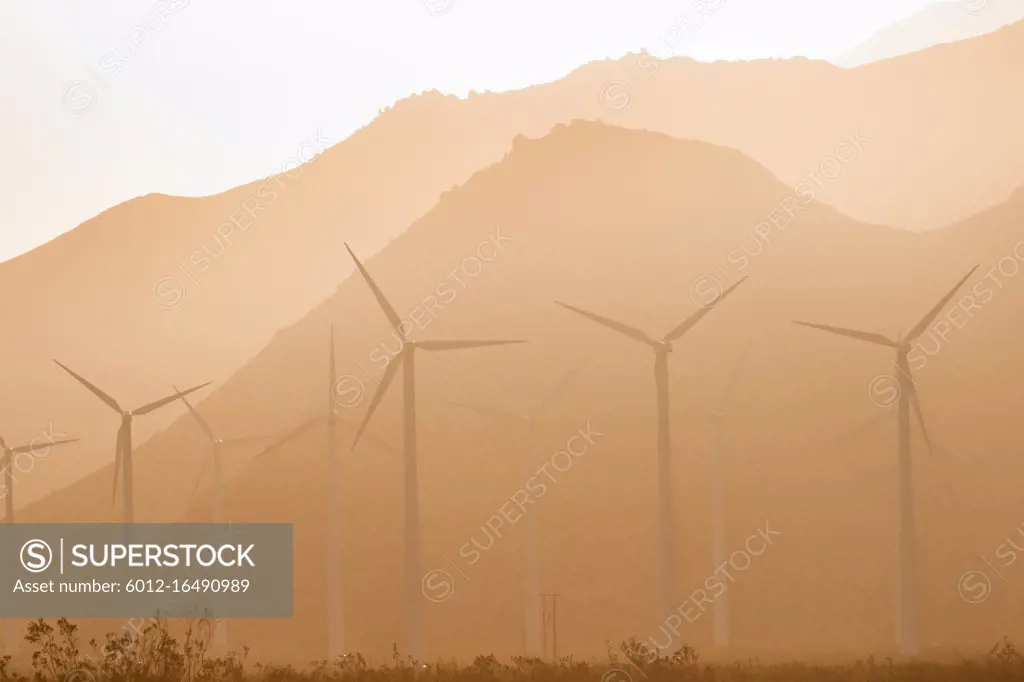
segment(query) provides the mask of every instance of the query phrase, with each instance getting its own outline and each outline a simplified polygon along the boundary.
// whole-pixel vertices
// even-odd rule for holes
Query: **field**
[[[606,660],[576,661],[567,656],[556,664],[535,658],[515,657],[505,663],[490,655],[479,655],[470,665],[446,660],[426,665],[403,657],[396,650],[389,664],[372,665],[360,654],[349,654],[333,662],[315,661],[302,669],[249,662],[247,649],[220,658],[209,655],[210,629],[208,621],[191,622],[180,639],[173,637],[164,623],[153,623],[137,636],[108,634],[104,643],[78,641],[78,626],[61,618],[54,625],[40,619],[29,624],[25,638],[31,649],[31,670],[13,670],[10,655],[0,659],[0,680],[74,682],[173,680],[184,682],[199,680],[345,680],[351,682],[407,682],[414,680],[445,682],[518,682],[548,680],[568,682],[651,682],[678,680],[793,682],[864,682],[902,680],[928,682],[972,682],[1024,680],[1024,658],[1008,639],[997,644],[984,656],[955,663],[877,661],[873,658],[844,665],[811,665],[798,662],[765,665],[752,660],[728,665],[703,665],[696,650],[685,645],[670,657],[655,656],[636,640],[621,643],[617,650],[609,644]]]

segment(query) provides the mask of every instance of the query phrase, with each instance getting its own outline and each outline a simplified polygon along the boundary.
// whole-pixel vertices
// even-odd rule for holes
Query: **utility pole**
[[[551,609],[552,635],[552,656],[556,665],[558,664],[557,649],[557,600],[561,595],[558,593],[542,593],[540,596],[542,600],[542,609],[544,617],[545,626],[544,631],[544,654],[546,657],[547,651],[546,641],[547,629],[546,625],[547,619],[547,599],[551,597],[552,611]]]

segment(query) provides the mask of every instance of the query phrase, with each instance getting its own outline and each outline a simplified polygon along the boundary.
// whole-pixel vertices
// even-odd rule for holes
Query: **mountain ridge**
[[[481,534],[480,524],[577,429],[589,425],[606,435],[588,459],[580,459],[541,504],[545,585],[572,586],[574,605],[563,645],[572,653],[595,654],[595,642],[645,635],[653,570],[653,398],[648,351],[553,305],[556,298],[658,334],[700,308],[703,283],[716,289],[747,274],[751,278],[685,337],[672,360],[673,430],[680,467],[675,478],[686,585],[699,584],[708,549],[704,519],[709,431],[701,418],[750,338],[755,341],[734,431],[730,531],[738,539],[768,518],[795,541],[737,581],[733,601],[738,642],[755,650],[821,650],[825,631],[830,642],[876,650],[888,639],[890,515],[876,509],[889,498],[889,446],[876,437],[854,463],[826,443],[863,418],[881,414],[867,398],[871,377],[887,367],[878,351],[795,328],[788,320],[805,318],[883,331],[910,323],[978,259],[987,267],[1004,252],[1004,237],[976,244],[944,231],[933,234],[860,224],[813,200],[766,233],[754,230],[796,193],[754,160],[734,149],[591,122],[574,122],[538,139],[522,139],[504,159],[474,174],[379,253],[364,257],[365,265],[398,311],[410,318],[465,263],[454,298],[409,338],[527,338],[522,347],[421,355],[417,362],[425,570]],[[196,401],[198,410],[228,433],[282,432],[325,408],[328,332],[335,326],[338,370],[360,396],[341,411],[351,425],[361,419],[381,373],[372,352],[395,353],[396,338],[363,281],[351,276],[299,321],[283,328],[245,367]],[[320,654],[324,481],[321,433],[308,432],[278,452],[253,462],[254,447],[231,457],[229,507],[234,521],[289,521],[296,525],[296,617],[283,623],[233,622],[232,635],[262,653],[300,662]],[[398,459],[370,440],[349,452],[353,426],[345,426],[341,440],[351,650],[386,655],[399,627],[401,507]],[[1004,330],[1022,325],[1020,288],[1007,287],[919,375],[935,440],[954,449],[970,428],[1000,434],[990,410],[1004,394],[979,378],[971,407],[959,393],[937,390],[968,372],[991,370],[1012,347]],[[514,653],[521,613],[521,531],[514,529],[468,571],[450,603],[428,611],[432,647],[445,655],[465,655],[486,645],[497,654]],[[981,628],[950,586],[974,550],[956,543],[967,528],[999,520],[974,508],[958,519],[942,509],[941,467],[916,448],[923,538],[953,538],[939,562],[937,543],[923,547],[924,584],[937,596],[925,607],[936,637],[989,641],[993,627],[1010,627],[1014,603],[1008,602]],[[188,508],[187,494],[207,445],[185,414],[140,448],[136,464],[139,520],[207,519],[210,501],[208,488]],[[530,406],[580,360],[586,369],[544,414],[538,449],[523,449],[519,432],[503,424],[467,416],[446,403],[457,400],[518,410]],[[109,468],[24,510],[24,520],[117,518],[109,503]],[[970,494],[1006,495],[1024,474],[1003,448],[990,447],[991,468],[962,468],[976,461],[961,451],[952,461],[960,485]],[[369,425],[372,435],[396,445],[401,424],[396,384]],[[511,241],[490,260],[474,265],[478,245],[498,228]],[[843,507],[829,506],[836,486],[858,486],[864,494]],[[798,594],[772,597],[767,587],[783,580],[802,585]],[[792,628],[772,627],[781,608],[796,619]],[[872,544],[871,559],[846,538],[854,534]],[[692,632],[697,647],[709,636],[707,621]],[[608,562],[608,552],[624,546],[629,560]],[[749,261],[744,268],[728,258],[738,248]],[[590,533],[565,532],[585,519]],[[821,504],[826,511],[808,519],[805,509]],[[973,422],[951,419],[967,408]],[[492,624],[467,632],[464,622]]]

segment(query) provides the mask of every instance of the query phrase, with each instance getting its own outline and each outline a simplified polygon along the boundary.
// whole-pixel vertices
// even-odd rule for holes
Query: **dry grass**
[[[477,656],[471,665],[460,665],[456,662],[423,664],[394,652],[390,665],[370,666],[361,654],[349,654],[333,662],[317,661],[304,669],[266,664],[247,665],[248,650],[221,658],[208,657],[212,632],[208,621],[190,623],[181,642],[170,635],[164,623],[153,623],[137,636],[108,634],[104,643],[89,641],[87,651],[78,643],[77,626],[62,618],[54,626],[40,619],[29,624],[25,639],[32,647],[32,671],[12,671],[10,657],[0,658],[0,681],[25,682],[31,680],[61,682],[154,682],[158,681],[193,682],[218,680],[284,682],[292,680],[342,680],[346,682],[533,682],[556,680],[560,682],[665,682],[680,680],[727,682],[864,682],[904,680],[910,682],[996,682],[1024,680],[1024,656],[1006,639],[995,646],[986,656],[956,664],[923,662],[910,663],[878,662],[871,658],[848,665],[811,665],[800,663],[765,665],[747,662],[730,665],[701,665],[697,651],[685,645],[669,657],[656,655],[635,639],[622,643],[617,651],[609,644],[607,660],[583,662],[567,657],[556,664],[534,658],[514,657],[506,664],[492,656]]]

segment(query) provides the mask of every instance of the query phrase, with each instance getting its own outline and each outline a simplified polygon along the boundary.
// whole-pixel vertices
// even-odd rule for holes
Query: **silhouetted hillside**
[[[517,138],[511,152],[452,192],[366,265],[411,328],[411,339],[524,338],[528,345],[418,355],[417,373],[424,570],[446,568],[456,584],[450,600],[425,605],[430,655],[519,654],[522,634],[522,526],[507,527],[474,565],[459,550],[469,542],[488,543],[483,524],[581,428],[601,433],[533,506],[540,524],[544,590],[560,591],[560,651],[595,655],[601,641],[654,633],[655,526],[654,391],[650,350],[552,304],[555,298],[662,335],[742,275],[751,278],[680,341],[671,360],[675,506],[683,598],[711,572],[707,508],[708,419],[744,347],[751,343],[733,404],[728,442],[728,538],[736,549],[767,523],[783,535],[730,586],[736,653],[753,655],[885,651],[891,641],[895,500],[893,417],[871,401],[871,382],[893,371],[887,351],[793,326],[789,320],[804,319],[891,334],[911,326],[976,262],[975,310],[921,340],[926,365],[915,374],[937,454],[927,454],[916,425],[913,438],[924,648],[986,646],[1003,634],[1019,635],[1019,599],[1008,585],[984,605],[968,604],[957,592],[957,581],[1017,526],[1004,512],[1024,478],[1013,440],[1015,331],[1021,324],[1020,278],[1002,274],[1000,290],[986,275],[1024,236],[1012,208],[996,209],[959,226],[923,234],[858,223],[813,200],[814,190],[794,191],[736,149],[577,121],[539,139]],[[362,279],[348,277],[332,296],[279,334],[245,366],[198,406],[217,427],[231,433],[281,432],[326,407],[328,329],[335,326],[345,417],[359,421],[397,341]],[[234,623],[231,638],[253,645],[260,658],[306,661],[322,652],[324,468],[322,432],[309,431],[290,446],[247,465],[246,451],[233,457],[229,512],[232,520],[288,520],[296,525],[296,619]],[[386,656],[400,632],[401,462],[389,448],[370,440],[348,453],[349,428],[340,443],[349,649]],[[172,520],[183,514],[204,445],[195,423],[182,418],[138,451],[138,520]],[[114,520],[107,469],[27,509],[23,520]],[[541,417],[539,448],[527,448],[517,427],[448,405],[449,400],[528,411],[579,361],[585,363]],[[377,438],[400,446],[400,385],[395,385],[368,428]],[[712,624],[706,615],[687,629],[686,639],[705,649]],[[295,265],[282,259],[265,277],[284,283]],[[208,487],[187,514],[208,519]]]

